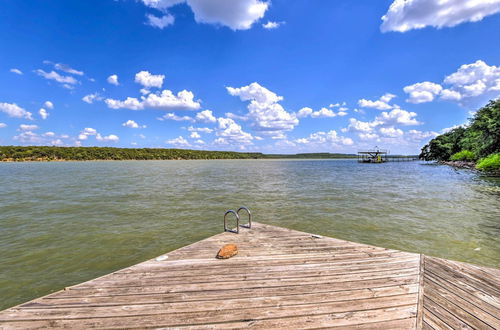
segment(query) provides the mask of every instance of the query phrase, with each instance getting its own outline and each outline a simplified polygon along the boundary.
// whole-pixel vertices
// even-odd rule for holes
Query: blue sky
[[[26,1],[4,0],[0,5],[0,145],[39,145],[191,148],[195,149],[253,151],[270,153],[323,152],[352,152],[377,145],[398,153],[415,153],[432,137],[448,128],[465,123],[474,110],[500,95],[500,45],[494,37],[500,30],[500,1],[451,0],[446,2],[434,0],[343,0],[329,1],[307,0],[148,0]]]

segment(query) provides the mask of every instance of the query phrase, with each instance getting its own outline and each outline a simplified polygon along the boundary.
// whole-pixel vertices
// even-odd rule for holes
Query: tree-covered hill
[[[500,99],[491,101],[485,106],[478,110],[470,121],[469,125],[456,128],[431,140],[428,144],[423,147],[421,151],[420,158],[426,160],[451,161],[477,161],[477,168],[487,170],[500,170]]]

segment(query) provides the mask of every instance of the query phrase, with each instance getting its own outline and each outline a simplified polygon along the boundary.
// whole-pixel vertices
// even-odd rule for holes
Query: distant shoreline
[[[5,162],[51,162],[74,161],[106,161],[129,160],[212,160],[235,159],[354,159],[358,156],[354,154],[328,153],[310,153],[288,154],[269,154],[245,152],[223,151],[214,151],[179,149],[147,148],[123,148],[101,147],[66,147],[44,146],[0,146],[0,161]]]

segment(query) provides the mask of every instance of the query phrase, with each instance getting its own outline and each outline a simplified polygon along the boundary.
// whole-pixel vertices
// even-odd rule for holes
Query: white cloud
[[[190,135],[190,138],[197,139],[201,138],[201,135],[200,134],[196,132],[192,132]]]
[[[165,120],[184,121],[194,122],[195,121],[192,117],[188,116],[177,116],[176,114],[172,113],[168,113],[163,116],[157,119],[161,121]]]
[[[122,126],[130,128],[146,128],[146,125],[140,125],[136,122],[133,120],[128,120],[122,124]]]
[[[166,13],[166,14],[159,17],[151,14],[146,14],[147,20],[146,24],[157,28],[162,29],[170,25],[174,24],[175,20],[175,17],[170,14]]]
[[[338,111],[340,112],[336,113],[332,110],[324,107],[317,111],[312,111],[314,110],[308,107],[304,107],[297,112],[296,117],[299,118],[311,117],[312,118],[330,118],[338,116],[343,116],[347,114],[348,113],[344,111]],[[339,108],[339,109],[347,110],[347,108]]]
[[[23,72],[20,70],[16,68],[13,68],[9,70],[11,72],[19,75],[23,75]]]
[[[210,110],[204,110],[196,114],[195,119],[196,121],[200,122],[209,123],[213,123],[217,122],[217,120],[214,115],[213,117],[213,112]]]
[[[332,110],[325,108],[323,108],[318,111],[311,113],[311,117],[314,118],[322,118],[335,117],[336,115]]]
[[[247,117],[251,122],[252,128],[266,135],[278,137],[283,136],[285,131],[290,131],[300,122],[294,113],[288,113],[278,102],[284,99],[283,98],[255,82],[240,88],[227,87],[229,94],[235,96],[239,96],[242,101],[251,101],[247,108],[249,111]]]
[[[50,101],[46,101],[44,104],[45,107],[49,109],[53,109],[54,108],[54,104]]]
[[[3,123],[0,122],[0,128],[4,128],[7,127],[7,124]]]
[[[16,136],[13,137],[13,139],[19,141],[23,143],[26,143],[39,144],[43,142],[43,138],[42,138],[37,134],[31,131],[25,131],[20,134]]]
[[[110,75],[107,79],[107,82],[110,84],[117,86],[119,85],[118,76],[116,74],[112,74],[114,75]]]
[[[341,132],[352,132],[365,133],[369,133],[373,131],[374,127],[375,127],[380,123],[377,121],[369,122],[365,122],[358,120],[354,118],[349,118],[350,123],[347,128],[343,128]]]
[[[500,97],[500,67],[494,66],[495,65],[490,66],[483,61],[479,60],[474,63],[462,65],[456,72],[449,75],[444,79],[444,84],[450,85],[450,90],[458,94],[454,94],[454,98],[458,98],[459,93],[462,99],[472,98],[486,94],[492,97]],[[442,97],[445,98],[449,96],[449,94]]]
[[[44,108],[41,108],[39,111],[39,113],[40,117],[44,120],[48,118],[49,114]]]
[[[45,70],[38,69],[34,72],[38,75],[48,80],[53,80],[57,82],[62,84],[62,86],[69,89],[74,88],[70,85],[76,85],[78,82],[74,77],[70,76],[64,76],[54,71],[48,72],[43,71]]]
[[[461,100],[462,96],[459,92],[453,90],[447,89],[443,89],[440,95],[440,98],[444,100],[453,101],[457,101]]]
[[[220,137],[214,141],[218,144],[228,145],[226,144],[235,145],[245,145],[252,144],[253,136],[249,133],[243,131],[241,126],[236,123],[233,119],[229,118],[218,118],[218,129],[216,135]]]
[[[147,71],[141,71],[135,75],[135,82],[138,83],[147,88],[151,88],[153,87],[160,88],[162,87],[165,76],[163,75],[154,75]]]
[[[362,107],[369,108],[374,108],[380,110],[389,110],[393,108],[393,106],[388,104],[395,96],[395,95],[390,93],[386,93],[377,100],[375,101],[365,99],[361,99],[358,101],[358,105]]]
[[[52,64],[55,69],[61,71],[71,74],[80,76],[84,75],[84,72],[75,69],[66,64],[60,63],[53,63],[50,61],[44,61],[45,64]]]
[[[106,136],[102,136],[101,134],[97,133],[96,136],[96,140],[106,142],[117,142],[119,141],[119,137],[113,134]]]
[[[95,103],[93,102],[95,101],[99,101],[103,99],[103,97],[102,97],[96,92],[97,93],[89,94],[87,95],[82,98],[83,101],[89,104]]]
[[[495,99],[500,97],[500,67],[489,65],[483,61],[479,60],[473,63],[462,65],[457,71],[445,77],[443,81],[442,86],[438,84],[430,82],[424,82],[405,87],[404,92],[411,94],[407,102],[416,103],[420,103],[433,101],[438,96],[443,100],[452,101],[456,102],[463,106],[475,107],[484,103],[489,99]]]
[[[190,132],[194,132],[209,133],[213,132],[213,129],[205,127],[196,127],[190,126],[186,129]]]
[[[431,131],[423,132],[424,131],[412,130],[407,131],[408,135],[412,140],[421,141],[421,140],[433,138],[439,135],[439,133]]]
[[[309,107],[305,107],[301,109],[297,112],[297,118],[304,118],[309,116],[313,113],[313,109]]]
[[[226,26],[234,30],[245,30],[250,28],[257,21],[262,18],[269,7],[270,3],[258,0],[213,0],[209,1],[203,0],[141,0],[147,6],[161,11],[164,15],[171,16],[168,12],[168,8],[185,2],[193,11],[196,22],[201,23],[206,23]],[[172,20],[172,24],[174,19],[173,17],[166,20]]]
[[[402,130],[398,128],[390,127],[381,127],[379,130],[380,133],[385,136],[390,137],[399,137],[403,135],[404,134]]]
[[[308,136],[310,137],[297,139],[295,142],[301,144],[318,144],[330,146],[337,146],[341,145],[346,146],[353,145],[354,143],[352,139],[344,136],[339,136],[335,130],[332,130],[328,132],[321,132],[323,131],[313,133]]]
[[[42,136],[47,137],[54,137],[56,134],[54,132],[48,131],[50,132],[43,133]]]
[[[441,85],[427,81],[425,82],[418,83],[404,87],[403,89],[405,93],[409,94],[409,98],[405,101],[415,104],[429,102],[433,101],[435,97],[439,95],[443,89]]]
[[[185,90],[178,92],[176,96],[171,90],[164,90],[160,93],[152,93],[145,96],[141,96],[140,100],[136,98],[129,97],[124,101],[112,99],[106,99],[105,102],[109,108],[115,109],[119,109],[123,108],[133,110],[142,110],[147,108],[165,110],[198,110],[201,106],[199,102],[194,100],[194,95],[192,92]]]
[[[180,136],[177,138],[165,141],[168,144],[173,145],[179,147],[188,147],[192,145],[184,138],[185,137]]]
[[[84,128],[84,130],[82,130],[78,136],[78,140],[87,140],[89,136],[94,136],[98,133],[97,132],[95,129],[91,128]]]
[[[0,101],[0,112],[4,112],[5,113],[10,117],[11,117],[28,119],[33,120],[32,113],[27,111],[16,104],[15,103],[9,104],[11,103],[1,103]]]
[[[375,122],[378,122],[377,126],[391,126],[399,124],[405,126],[418,125],[422,124],[415,118],[417,115],[417,113],[408,111],[401,109],[397,108],[389,112],[382,112],[381,115],[376,117]]]
[[[394,126],[400,125],[405,126],[419,125],[421,124],[415,117],[418,115],[414,112],[409,112],[400,108],[396,108],[388,112],[383,112],[372,121],[368,122],[361,121],[350,117],[349,124],[346,128],[342,128],[341,132],[351,132],[358,133],[358,136],[363,140],[376,140],[380,138],[379,133],[386,137],[392,138],[402,136],[404,131]]]
[[[201,145],[206,144],[203,140],[199,139],[197,139],[197,140],[193,142],[196,144],[200,144]]]
[[[262,27],[269,30],[273,29],[277,29],[278,28],[282,25],[286,23],[285,22],[281,22],[270,21],[266,22],[268,23],[262,24]]]
[[[21,124],[19,127],[20,130],[23,131],[30,131],[37,130],[39,127],[37,125],[31,124],[27,125],[29,124]]]
[[[83,140],[87,140],[89,136],[95,136],[95,137],[97,141],[106,142],[117,142],[119,141],[119,137],[113,134],[111,134],[107,136],[103,136],[99,133],[98,133],[96,129],[92,128],[84,128],[80,133],[78,137],[78,140],[83,141]]]
[[[500,0],[442,0],[438,1],[434,0],[395,0],[391,5],[388,11],[382,18],[381,32],[391,31],[404,32],[414,29],[420,29],[428,26],[432,26],[437,28],[448,27],[452,27],[465,22],[476,22],[481,20],[487,16],[500,12]]]

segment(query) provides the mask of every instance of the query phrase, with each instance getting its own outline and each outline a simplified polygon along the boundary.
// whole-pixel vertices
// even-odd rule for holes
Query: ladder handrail
[[[224,231],[232,232],[238,234],[239,234],[239,226],[240,228],[239,222],[240,218],[237,212],[233,210],[228,210],[224,215]],[[236,218],[237,222],[236,230],[228,229],[227,226],[227,220],[226,218],[229,213],[230,215],[230,213],[234,214]]]
[[[251,212],[250,211],[247,207],[241,206],[237,211],[238,216],[241,210],[245,210],[248,214],[248,224],[246,225],[241,225],[242,227],[250,229],[251,228],[252,216]]]

